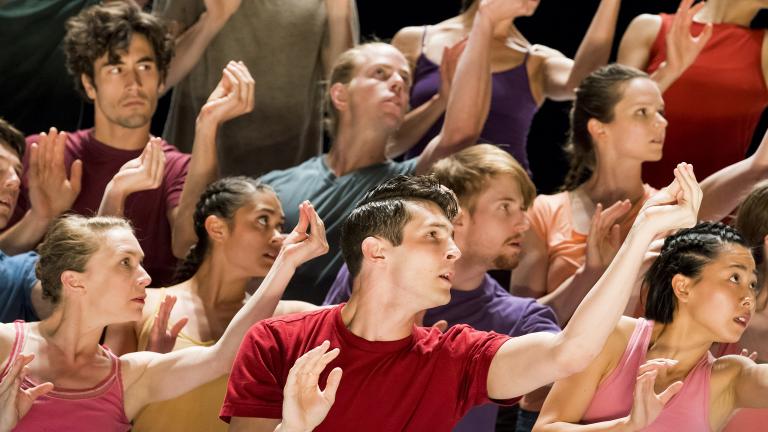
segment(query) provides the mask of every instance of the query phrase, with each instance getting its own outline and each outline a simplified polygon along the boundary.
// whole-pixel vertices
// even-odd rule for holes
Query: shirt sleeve
[[[0,301],[0,314],[3,322],[11,322],[18,319],[22,319],[26,321],[38,321],[39,319],[32,305],[31,298],[31,292],[37,281],[35,268],[38,258],[36,253],[30,252],[10,257],[3,255],[0,261]]]
[[[515,337],[537,332],[559,333],[561,331],[555,313],[549,306],[543,305],[532,299],[526,306],[522,313],[521,317],[517,321],[509,335]]]
[[[548,224],[551,223],[552,214],[550,206],[546,196],[542,195],[537,196],[527,214],[530,224],[531,230],[543,241],[547,244],[548,232]]]
[[[165,197],[167,209],[170,210],[178,206],[187,174],[190,159],[189,155],[179,152],[175,148],[171,151],[166,151],[168,162],[165,169],[166,169],[164,181],[165,183]]]
[[[475,330],[466,325],[457,325],[450,328],[445,335],[448,339],[449,351],[455,353],[461,353],[460,364],[461,369],[459,373],[461,378],[459,398],[461,404],[465,405],[461,408],[465,411],[477,405],[490,402],[488,395],[487,384],[488,374],[491,363],[498,350],[511,337],[493,332],[486,332]],[[498,401],[505,404],[514,402],[510,401]]]
[[[251,328],[241,344],[230,374],[225,399],[220,412],[220,418],[229,424],[231,417],[247,417],[280,419],[282,415],[283,389],[286,374],[283,366],[290,367],[287,360],[282,359],[281,350],[279,343],[268,325],[263,322],[255,325]]]

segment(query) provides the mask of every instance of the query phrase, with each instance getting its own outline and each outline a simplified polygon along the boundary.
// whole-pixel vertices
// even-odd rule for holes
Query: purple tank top
[[[532,120],[538,108],[530,90],[530,85],[526,66],[528,58],[527,53],[522,64],[507,70],[492,74],[492,91],[489,115],[480,136],[480,142],[494,144],[506,150],[530,173],[526,147],[528,134]],[[427,58],[422,51],[427,31],[425,27],[421,53],[417,60],[414,73],[414,81],[410,97],[412,107],[417,107],[431,99],[438,91],[440,84],[439,66]],[[439,133],[445,116],[441,116],[420,141],[405,154],[407,159],[419,156],[431,139]]]

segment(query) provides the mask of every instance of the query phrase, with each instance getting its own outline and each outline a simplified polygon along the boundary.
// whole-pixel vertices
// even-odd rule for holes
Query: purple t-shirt
[[[145,254],[144,267],[153,279],[152,286],[158,286],[171,284],[177,261],[171,250],[171,228],[167,215],[168,211],[178,206],[190,159],[189,155],[182,153],[173,146],[164,141],[162,143],[166,158],[165,170],[163,183],[156,189],[133,193],[125,199],[124,216],[131,221],[137,238]],[[72,206],[72,212],[86,216],[97,215],[106,185],[126,162],[139,156],[143,150],[121,150],[97,141],[94,137],[92,128],[67,134],[65,165],[70,168],[72,162],[78,159],[83,162],[83,175],[81,192]],[[22,188],[12,222],[18,221],[29,208],[27,180],[26,174],[22,180]],[[38,141],[38,135],[32,135],[26,138],[27,146]],[[23,162],[25,174],[27,172],[29,151],[26,151]]]
[[[556,333],[560,331],[555,314],[552,309],[529,298],[515,297],[508,292],[493,278],[486,274],[480,286],[470,291],[451,290],[451,299],[448,304],[427,310],[423,322],[425,326],[430,326],[440,320],[445,320],[449,327],[458,324],[466,324],[478,330],[507,334],[514,337],[536,332],[547,332]],[[454,432],[494,431],[498,408],[496,404],[485,404],[471,409],[454,428]],[[340,270],[323,304],[328,305],[347,301],[351,293],[352,281],[346,263]]]

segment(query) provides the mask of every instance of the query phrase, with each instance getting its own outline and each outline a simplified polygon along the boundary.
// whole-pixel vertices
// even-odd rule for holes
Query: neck
[[[526,41],[522,34],[516,27],[513,22],[513,20],[504,20],[496,24],[493,30],[493,35],[494,41],[504,42],[505,46],[509,38],[518,39],[522,42]],[[476,15],[479,8],[480,0],[478,0],[459,16],[461,21],[468,34],[472,26]]]
[[[348,302],[341,311],[343,322],[353,334],[370,341],[393,341],[403,339],[411,334],[420,310],[414,310],[412,305],[397,297],[397,290],[391,284],[373,280],[370,276],[361,274],[354,280],[353,293]]]
[[[676,317],[672,323],[666,324],[655,323],[647,358],[665,358],[677,360],[678,364],[669,370],[669,375],[677,371],[686,373],[692,369],[701,358],[710,348],[713,342],[712,337],[701,332],[698,325],[689,320]]]
[[[612,163],[602,163],[598,157],[596,170],[586,182],[577,188],[583,191],[595,205],[601,202],[605,208],[620,200],[628,199],[634,204],[644,196],[644,189],[641,174],[641,162],[631,161],[620,162],[618,158]]]
[[[95,119],[94,136],[97,140],[113,148],[124,150],[139,150],[144,148],[148,143],[150,136],[150,124],[136,128],[126,128],[111,122],[98,112],[98,108],[96,108],[97,112]]]
[[[342,176],[365,167],[384,162],[388,159],[385,152],[387,143],[392,134],[379,129],[368,127],[362,122],[350,121],[338,128],[337,135],[329,152],[326,157],[328,168],[338,177]]]
[[[745,27],[749,27],[751,22],[756,16],[762,7],[759,1],[749,0],[709,0],[699,13],[695,17],[696,21],[707,23],[722,24],[720,23],[733,24]]]
[[[455,266],[455,270],[452,288],[459,291],[471,291],[477,289],[481,284],[486,273],[490,269],[473,259],[468,253],[457,260]]]
[[[226,306],[234,304],[242,304],[245,297],[246,286],[250,278],[244,275],[239,275],[228,266],[223,257],[219,257],[212,253],[208,258],[205,259],[198,270],[190,280],[189,289],[199,296],[204,305],[213,307],[222,306]]]
[[[90,359],[99,352],[99,341],[104,328],[111,323],[100,323],[88,322],[85,317],[90,315],[85,313],[79,304],[60,304],[47,319],[41,321],[38,328],[41,335],[47,342],[50,350],[60,356],[67,362],[74,363],[79,359]]]

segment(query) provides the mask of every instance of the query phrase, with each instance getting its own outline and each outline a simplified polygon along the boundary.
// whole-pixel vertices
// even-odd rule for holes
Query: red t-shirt
[[[342,304],[336,307],[264,320],[254,325],[243,340],[229,378],[228,389],[220,417],[227,422],[233,417],[282,418],[283,389],[289,372],[296,359],[328,339],[332,348],[340,348],[340,354],[320,376],[320,386],[324,387],[328,375],[334,367],[342,367],[343,374],[334,404],[325,420],[315,431],[339,431],[344,430],[381,431],[449,431],[471,407],[490,401],[487,394],[487,374],[494,355],[509,336],[475,330],[465,325],[452,326],[445,334],[434,328],[414,327],[411,336],[397,341],[373,342],[354,335],[345,326],[341,317]]]
[[[166,159],[165,170],[163,183],[156,189],[133,193],[125,199],[124,216],[131,221],[137,237],[145,255],[144,265],[153,280],[152,286],[171,284],[177,261],[171,250],[171,227],[166,213],[178,205],[186,176],[190,157],[163,140],[162,144]],[[143,150],[123,150],[114,148],[98,141],[94,138],[92,129],[73,132],[67,135],[65,163],[68,168],[74,160],[79,159],[83,162],[83,175],[81,192],[72,206],[72,211],[78,214],[89,216],[97,214],[106,185],[126,162],[139,156]],[[27,181],[26,174],[22,180],[22,189],[12,223],[18,221],[29,208]],[[32,135],[26,138],[27,146],[38,141],[38,135]],[[27,172],[29,151],[26,150],[23,162],[25,174]]]

